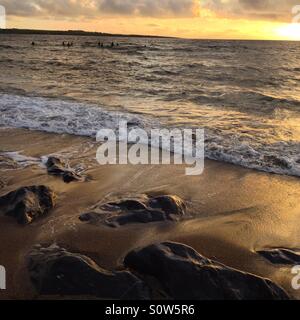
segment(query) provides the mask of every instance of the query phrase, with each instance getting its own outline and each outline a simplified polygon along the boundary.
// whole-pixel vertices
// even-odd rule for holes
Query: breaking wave
[[[129,127],[136,128],[141,128],[148,130],[152,128],[165,127],[165,125],[148,117],[129,113],[110,111],[96,105],[36,97],[29,97],[14,95],[0,94],[0,125],[4,127],[9,127],[24,128],[62,134],[69,134],[82,136],[95,137],[98,131],[103,128],[118,129],[120,121],[127,121]],[[299,156],[300,143],[294,142],[278,142],[270,144],[253,144],[250,142],[240,140],[234,136],[229,137],[206,130],[205,135],[205,154],[207,158],[227,162],[245,167],[273,173],[300,176],[300,154]]]

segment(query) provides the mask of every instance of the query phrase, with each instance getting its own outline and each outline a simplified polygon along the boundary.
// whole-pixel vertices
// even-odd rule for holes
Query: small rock
[[[46,164],[48,174],[56,176],[61,176],[63,180],[65,183],[69,183],[75,181],[83,181],[84,179],[81,175],[77,174],[74,170],[65,168],[65,167],[61,160],[55,157],[49,157]]]
[[[36,247],[29,255],[28,260],[28,268],[31,280],[39,293],[43,295],[86,296],[92,296],[105,299],[137,299],[142,300],[149,299],[149,290],[145,283],[128,271],[112,272],[104,269],[99,266],[91,259],[83,255],[71,253],[60,247],[54,245],[47,248]]]
[[[54,195],[53,191],[49,188],[45,186],[32,186],[28,187],[23,187],[4,196],[0,198],[0,204],[1,212],[8,216],[11,216],[17,219],[18,223],[25,225],[31,223],[39,217],[44,215],[48,213],[54,206]]]
[[[202,256],[192,248],[184,245],[170,242],[166,242],[130,252],[126,257],[123,264],[128,268],[142,275],[151,276],[157,279],[166,292],[172,299],[181,300],[283,300],[288,299],[288,295],[280,287],[268,280],[230,268],[224,265],[206,258]]]
[[[79,219],[84,222],[89,222],[93,224],[106,224],[107,226],[115,228],[129,224],[138,223],[150,223],[164,221],[176,221],[180,218],[185,215],[186,209],[186,205],[179,197],[175,196],[166,195],[152,198],[142,197],[142,200],[127,199],[119,202],[111,202],[103,205],[93,212],[82,214]]]
[[[269,261],[274,264],[293,265],[295,265],[300,264],[300,255],[295,252],[291,250],[285,249],[272,249],[274,250],[269,250],[257,251],[259,254]]]
[[[164,195],[165,196],[160,196],[152,198],[149,201],[149,206],[152,208],[160,209],[166,213],[167,215],[184,216],[186,211],[186,205],[178,196],[174,196]]]
[[[78,218],[83,222],[88,222],[94,224],[105,224],[110,227],[115,228],[130,224],[137,223],[150,223],[162,221],[166,221],[167,219],[166,215],[162,211],[148,210],[139,210],[137,211],[123,214],[115,215],[109,215],[102,213],[92,212],[83,214]]]

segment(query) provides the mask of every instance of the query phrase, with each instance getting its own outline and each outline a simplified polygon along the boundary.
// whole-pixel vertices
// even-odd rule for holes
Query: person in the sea
[[[62,46],[66,47],[65,46],[65,41],[63,41]]]
[[[115,45],[113,41],[111,44],[111,48],[113,48]]]
[[[35,46],[35,42],[33,40],[31,44],[33,46]]]

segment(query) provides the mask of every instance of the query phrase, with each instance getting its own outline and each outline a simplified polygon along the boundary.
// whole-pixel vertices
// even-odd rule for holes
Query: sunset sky
[[[195,38],[277,39],[300,40],[300,20],[296,16],[300,9],[300,0],[158,0],[0,0],[0,5],[5,7],[7,15],[7,28],[20,28],[62,30],[70,29],[113,33],[159,35]]]

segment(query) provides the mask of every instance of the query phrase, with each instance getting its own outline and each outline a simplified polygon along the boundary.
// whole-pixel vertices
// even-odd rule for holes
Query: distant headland
[[[69,30],[65,31],[53,30],[46,30],[24,29],[20,29],[13,28],[9,29],[0,29],[0,34],[19,34],[40,35],[54,35],[75,36],[93,36],[97,37],[101,36],[122,37],[130,37],[151,38],[173,38],[171,37],[162,36],[148,35],[126,34],[114,34],[98,32],[91,32],[79,30]]]

